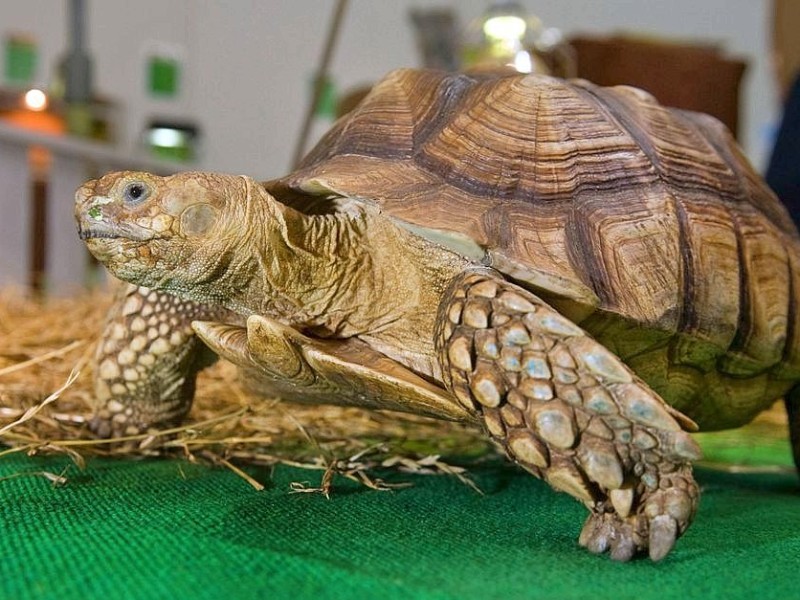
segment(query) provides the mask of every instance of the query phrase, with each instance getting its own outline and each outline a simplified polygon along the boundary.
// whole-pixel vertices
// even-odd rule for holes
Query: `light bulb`
[[[488,18],[483,25],[483,31],[487,38],[495,40],[520,40],[525,34],[527,27],[526,21],[522,17],[511,15],[499,15]]]
[[[47,108],[48,100],[46,95],[42,90],[36,89],[31,89],[25,93],[24,100],[25,106],[30,110],[38,112],[45,110]]]

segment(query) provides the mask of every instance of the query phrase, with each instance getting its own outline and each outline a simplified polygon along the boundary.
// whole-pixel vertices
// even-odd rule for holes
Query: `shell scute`
[[[567,317],[579,321],[591,316],[584,326],[603,343],[613,342],[614,332],[635,328],[652,332],[652,341],[673,335],[719,349],[714,368],[733,377],[750,377],[770,369],[788,381],[800,377],[800,323],[795,307],[800,305],[800,240],[787,212],[747,162],[725,127],[709,116],[663,107],[650,94],[628,87],[602,88],[585,81],[565,81],[538,75],[480,78],[426,71],[400,70],[389,74],[350,116],[343,118],[296,172],[272,185],[274,189],[302,189],[303,182],[316,178],[341,195],[369,199],[396,220],[437,234],[436,240],[469,239],[485,252],[485,261],[559,307]],[[690,348],[681,360],[693,360]]]

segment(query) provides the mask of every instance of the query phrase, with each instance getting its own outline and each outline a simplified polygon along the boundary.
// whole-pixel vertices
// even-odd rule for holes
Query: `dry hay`
[[[199,375],[196,400],[186,424],[175,428],[109,440],[93,439],[87,425],[92,411],[91,355],[113,295],[107,292],[85,292],[71,297],[36,300],[12,290],[0,291],[0,442],[9,447],[0,451],[0,457],[20,451],[31,454],[60,453],[69,455],[81,469],[87,456],[172,456],[226,466],[258,488],[263,486],[239,467],[249,465],[289,464],[323,471],[319,487],[307,488],[297,484],[295,491],[329,492],[334,475],[338,474],[379,489],[390,487],[373,474],[379,468],[425,473],[448,473],[470,483],[462,467],[451,465],[440,459],[439,453],[477,458],[491,453],[491,446],[479,432],[458,425],[415,416],[327,406],[313,407],[294,405],[249,396],[237,382],[236,368],[222,360]],[[64,483],[60,475],[40,473],[56,483]]]

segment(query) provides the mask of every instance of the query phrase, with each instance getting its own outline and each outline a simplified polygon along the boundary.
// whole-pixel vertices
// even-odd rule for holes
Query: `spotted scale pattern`
[[[192,320],[218,318],[221,309],[216,309],[143,287],[127,285],[120,289],[94,356],[95,390],[95,413],[91,427],[101,437],[139,433],[146,426],[176,422],[188,412],[193,398],[196,376],[200,369],[213,361],[213,356],[196,337],[191,326]]]
[[[580,542],[594,552],[611,551],[613,557],[624,561],[647,549],[653,559],[662,559],[692,520],[698,500],[698,489],[692,477],[690,461],[699,458],[700,450],[682,426],[690,426],[690,421],[670,408],[612,353],[534,295],[488,270],[464,274],[452,285],[441,307],[436,343],[445,368],[446,384],[466,409],[481,413],[487,430],[515,461],[556,488],[582,501],[591,511]]]

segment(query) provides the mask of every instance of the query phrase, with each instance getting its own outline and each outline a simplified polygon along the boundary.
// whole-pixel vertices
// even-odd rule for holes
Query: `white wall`
[[[313,71],[319,57],[334,2],[329,0],[89,0],[89,45],[94,57],[96,88],[124,104],[124,143],[130,145],[145,120],[154,114],[190,116],[200,122],[205,134],[203,168],[269,177],[286,172],[304,112]],[[626,30],[687,39],[718,40],[731,52],[749,61],[743,93],[742,138],[747,151],[758,166],[763,164],[769,147],[767,132],[777,113],[776,93],[769,66],[769,0],[529,0],[524,3],[548,24],[569,32],[611,32]],[[342,89],[373,80],[394,67],[417,65],[418,56],[408,18],[411,6],[448,6],[457,8],[463,24],[483,10],[487,3],[481,0],[352,0],[332,70],[337,85]],[[0,35],[13,31],[31,32],[38,39],[43,64],[38,77],[43,84],[51,79],[53,65],[66,44],[66,0],[1,0],[0,5]],[[152,101],[144,92],[143,52],[153,42],[168,42],[186,49],[184,93],[174,102]]]

